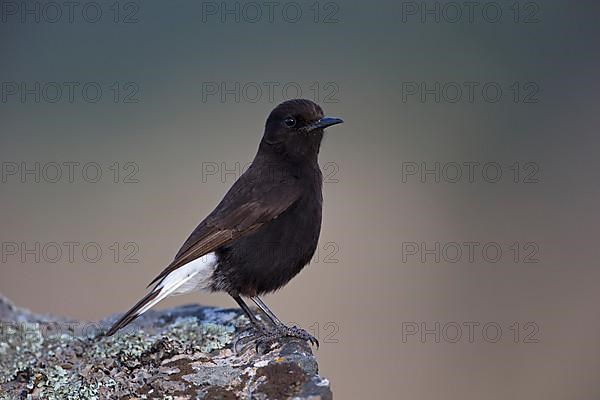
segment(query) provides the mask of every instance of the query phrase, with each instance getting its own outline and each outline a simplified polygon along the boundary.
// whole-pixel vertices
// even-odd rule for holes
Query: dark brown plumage
[[[279,105],[269,115],[258,151],[250,167],[234,184],[211,214],[199,224],[182,246],[172,263],[149,284],[157,284],[152,292],[139,302],[109,330],[108,335],[113,334],[170,293],[179,293],[197,289],[227,292],[240,304],[252,322],[257,322],[240,296],[250,297],[269,317],[275,325],[274,331],[261,331],[268,342],[280,336],[294,336],[313,341],[313,337],[297,327],[289,328],[282,324],[262,302],[258,296],[280,288],[296,275],[311,259],[316,249],[321,226],[322,194],[322,176],[317,160],[324,128],[342,122],[336,118],[324,118],[321,107],[309,100],[290,100]]]

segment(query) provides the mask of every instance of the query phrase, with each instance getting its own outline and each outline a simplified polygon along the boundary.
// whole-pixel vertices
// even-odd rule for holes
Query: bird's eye
[[[288,117],[284,120],[284,124],[289,128],[293,128],[296,124],[296,119],[292,117]]]

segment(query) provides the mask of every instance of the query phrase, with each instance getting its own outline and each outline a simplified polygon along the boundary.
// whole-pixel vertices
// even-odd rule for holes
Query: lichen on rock
[[[329,382],[318,375],[318,366],[309,346],[303,342],[295,340],[284,340],[279,347],[266,354],[257,354],[252,345],[239,355],[232,351],[232,342],[235,335],[248,327],[248,320],[237,311],[197,306],[184,306],[159,312],[150,312],[114,336],[108,337],[103,334],[117,316],[111,317],[98,323],[85,323],[47,316],[36,315],[16,307],[0,296],[0,399],[256,399],[332,399]]]

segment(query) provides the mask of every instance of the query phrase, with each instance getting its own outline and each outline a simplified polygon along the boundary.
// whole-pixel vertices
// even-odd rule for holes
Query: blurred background
[[[254,156],[268,112],[287,98],[304,97],[320,102],[328,115],[343,117],[347,123],[328,131],[319,157],[324,174],[324,220],[318,252],[311,265],[282,290],[264,299],[280,317],[314,331],[323,344],[316,353],[322,374],[331,380],[335,398],[502,399],[591,399],[600,396],[599,245],[599,102],[598,3],[593,1],[401,2],[241,2],[109,1],[64,3],[33,1],[0,3],[0,240],[1,246],[0,293],[38,313],[59,314],[90,321],[126,310],[145,293],[145,285],[166,266],[197,223],[209,213]],[[190,302],[234,308],[235,303],[223,294],[198,294],[172,298],[160,304],[162,308]]]

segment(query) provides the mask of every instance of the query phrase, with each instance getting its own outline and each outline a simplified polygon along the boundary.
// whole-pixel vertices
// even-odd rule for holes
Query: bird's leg
[[[257,319],[253,312],[252,312],[248,306],[239,295],[231,295],[241,308],[249,319],[253,326],[256,327],[262,327],[260,323]]]
[[[253,302],[258,306],[260,310],[262,310],[273,323],[276,326],[282,326],[284,325],[277,317],[268,307],[258,296],[253,296],[255,297],[250,297]]]
[[[265,345],[267,349],[271,347],[272,344],[282,337],[294,337],[299,338],[319,347],[319,343],[317,339],[305,330],[296,326],[289,327],[280,321],[277,317],[258,296],[251,297],[251,299],[267,316],[274,324],[274,328],[272,331],[265,334],[257,342],[257,348],[261,345]]]
[[[232,345],[234,352],[238,353],[242,352],[254,339],[253,339],[251,334],[248,334],[248,332],[253,330],[259,333],[260,336],[264,336],[267,332],[264,327],[252,311],[239,295],[235,295],[231,294],[233,298],[238,304],[250,321],[252,325],[252,327],[241,332],[237,334],[234,340]],[[238,345],[242,345],[241,349],[242,350],[238,351]]]

